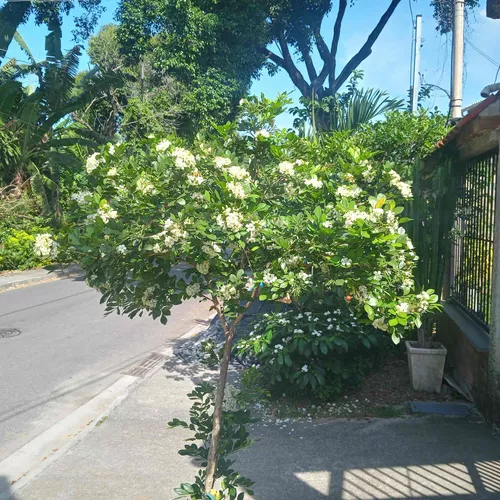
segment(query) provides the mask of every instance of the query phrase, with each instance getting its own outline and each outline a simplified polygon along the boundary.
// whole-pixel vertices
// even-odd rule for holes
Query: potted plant
[[[426,320],[422,326],[418,329],[418,341],[412,341],[410,340],[405,342],[407,351],[411,385],[414,390],[440,393],[447,351],[445,347],[439,342],[433,342],[431,333],[432,324],[432,320]],[[432,295],[428,298],[436,297],[437,301],[437,295],[433,296]],[[424,291],[423,294],[428,295]]]
[[[417,341],[406,341],[411,384],[414,390],[440,393],[441,389],[447,349],[433,337],[434,314],[427,311],[429,304],[437,305],[440,300],[445,271],[451,250],[450,232],[453,226],[455,201],[450,159],[439,155],[438,161],[431,162],[433,169],[427,169],[423,162],[417,161],[414,173],[413,191],[414,195],[409,207],[412,220],[411,234],[419,258],[415,271],[415,279],[421,285],[431,290],[421,292],[417,297],[420,299],[420,310],[427,314],[417,329]],[[439,306],[434,311],[440,310]]]

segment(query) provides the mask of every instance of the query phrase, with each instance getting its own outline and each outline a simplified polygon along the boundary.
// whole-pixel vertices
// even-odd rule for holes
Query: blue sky
[[[421,70],[425,81],[448,89],[450,80],[451,37],[439,35],[436,31],[429,0],[409,0],[401,3],[374,46],[372,55],[359,66],[366,73],[362,85],[387,90],[391,95],[406,98],[410,80],[410,62],[412,31],[412,21],[409,5],[410,1],[414,15],[423,14],[423,39],[421,61]],[[500,21],[485,18],[485,0],[481,0],[481,5],[475,12],[466,33],[464,84],[464,106],[480,99],[479,93],[484,86],[494,82],[498,67],[474,50],[472,44],[500,64]],[[337,67],[342,67],[359,49],[389,3],[389,0],[358,0],[346,13],[339,47]],[[293,97],[300,97],[284,70],[272,77],[264,73],[252,86],[252,93],[263,93],[270,98],[279,92],[293,91]],[[37,27],[31,20],[19,30],[37,59],[44,59],[44,39],[47,31],[45,27]],[[103,0],[106,10],[96,28],[113,21],[113,16],[118,0]],[[73,45],[71,38],[72,20],[72,14],[63,23],[63,49],[70,49]],[[445,112],[448,107],[448,98],[439,90],[434,92],[428,106],[437,106]],[[323,21],[323,36],[330,41],[337,6],[335,1],[333,14]],[[7,56],[27,59],[14,42],[9,49]],[[81,69],[88,67],[88,58],[85,54],[80,61]],[[281,124],[290,126],[290,118],[284,117]]]

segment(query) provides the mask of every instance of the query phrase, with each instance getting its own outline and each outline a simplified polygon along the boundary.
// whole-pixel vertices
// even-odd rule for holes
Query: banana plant
[[[104,137],[90,129],[71,121],[71,114],[87,105],[93,97],[112,84],[114,80],[119,77],[90,73],[88,78],[92,79],[92,85],[87,85],[86,90],[76,95],[74,91],[81,47],[76,46],[63,55],[61,48],[61,29],[57,23],[49,27],[50,31],[46,38],[47,58],[39,63],[30,55],[31,63],[27,65],[15,65],[8,68],[9,79],[0,86],[0,127],[9,130],[15,139],[19,150],[15,164],[11,166],[10,177],[24,183],[28,180],[34,194],[41,198],[45,214],[55,216],[60,212],[58,186],[62,168],[76,168],[80,166],[80,160],[71,147],[77,145],[93,148],[106,141]],[[34,91],[30,92],[17,80],[28,74],[35,74],[38,79],[38,84]],[[27,54],[31,53],[22,39],[18,36],[17,40]]]

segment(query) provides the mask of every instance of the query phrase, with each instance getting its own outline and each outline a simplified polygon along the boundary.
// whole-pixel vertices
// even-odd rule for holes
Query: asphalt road
[[[128,369],[146,357],[150,352],[178,339],[185,332],[208,317],[208,304],[191,301],[175,307],[166,327],[148,317],[131,319],[113,314],[104,318],[104,306],[99,304],[100,294],[87,286],[81,279],[69,278],[0,293],[0,328],[17,328],[21,330],[20,336],[0,339],[0,461],[44,431],[115,382]]]

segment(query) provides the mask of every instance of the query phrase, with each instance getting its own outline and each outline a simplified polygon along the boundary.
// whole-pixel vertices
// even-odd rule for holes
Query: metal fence
[[[488,330],[491,316],[491,298],[494,230],[495,218],[495,190],[497,175],[498,149],[476,158],[463,165],[457,179],[457,198],[454,227],[452,233],[451,282],[451,298],[470,316]]]

